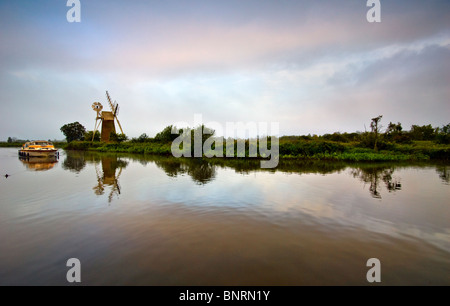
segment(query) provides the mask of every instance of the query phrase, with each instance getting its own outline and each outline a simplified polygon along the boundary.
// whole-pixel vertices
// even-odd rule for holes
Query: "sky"
[[[93,130],[96,115],[91,106],[93,102],[101,102],[107,111],[106,89],[121,108],[118,117],[125,133],[130,137],[137,137],[143,133],[152,137],[166,126],[183,121],[193,127],[195,114],[201,114],[205,124],[214,121],[225,126],[226,122],[279,122],[279,135],[299,135],[362,131],[369,128],[371,118],[383,115],[381,123],[386,128],[390,121],[401,122],[404,129],[408,131],[412,124],[440,126],[450,123],[450,0],[381,0],[381,23],[368,23],[366,16],[369,9],[365,0],[154,0],[81,0],[81,22],[68,22],[66,0],[42,0],[36,1],[0,0],[0,142],[12,136],[21,139],[64,139],[59,127],[77,120],[89,130]]]

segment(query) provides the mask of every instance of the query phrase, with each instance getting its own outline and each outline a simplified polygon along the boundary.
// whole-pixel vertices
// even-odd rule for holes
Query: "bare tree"
[[[382,127],[379,123],[382,117],[382,115],[378,115],[380,116],[371,119],[372,121],[370,127],[371,125],[372,134],[373,132],[375,136],[374,149],[374,150],[378,150],[377,149],[378,136],[380,132]]]

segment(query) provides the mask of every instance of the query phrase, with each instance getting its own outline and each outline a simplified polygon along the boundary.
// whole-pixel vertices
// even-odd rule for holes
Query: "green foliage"
[[[0,142],[0,147],[20,147],[22,146],[24,142],[10,142],[12,143],[4,142]]]
[[[409,143],[411,142],[411,138],[408,133],[403,132],[402,129],[401,123],[399,121],[397,124],[390,122],[384,134],[384,140],[386,141],[398,143]]]
[[[114,132],[111,132],[110,137],[110,141],[115,142],[121,143],[122,142],[128,140],[128,137],[124,134],[118,134]]]
[[[168,126],[162,131],[155,136],[155,141],[162,143],[169,143],[169,144],[183,133],[188,137],[187,141],[189,142],[189,136],[190,138],[190,148],[188,147],[189,145],[185,148],[179,148],[182,150],[191,150],[191,155],[194,156],[194,149],[195,151],[194,140],[197,139],[201,139],[202,148],[204,143],[204,142],[215,134],[214,130],[203,125],[199,125],[199,126],[193,129],[189,128],[180,129],[171,125]],[[172,133],[172,131],[177,131],[177,133]],[[181,144],[184,145],[184,143]]]
[[[5,142],[0,142],[0,143],[5,144],[9,144],[9,147],[17,146],[14,144],[20,144],[20,146],[24,143],[30,141],[29,139],[25,140],[26,139],[19,139],[15,137],[8,137],[7,141]],[[54,140],[53,142],[55,142]],[[5,146],[4,144],[3,146]]]
[[[359,147],[368,148],[372,148],[375,150],[382,149],[380,150],[386,149],[386,143],[383,139],[377,138],[376,134],[372,132],[365,132],[360,135],[360,141],[358,145]]]
[[[444,145],[436,144],[430,141],[416,141],[409,145],[397,144],[391,144],[388,150],[383,150],[375,151],[371,148],[358,147],[353,144],[347,144],[320,140],[316,141],[289,141],[285,141],[279,145],[280,159],[287,159],[321,160],[350,161],[387,161],[445,159],[450,159],[450,145]],[[134,143],[129,142],[117,143],[108,143],[84,141],[74,141],[67,144],[65,149],[80,150],[86,150],[104,152],[116,152],[163,155],[172,156],[171,144],[158,142]],[[247,139],[245,156],[248,156],[248,150],[249,142]],[[235,157],[237,153],[235,140]]]
[[[412,125],[410,132],[409,132],[412,139],[415,140],[434,140],[436,137],[437,131],[430,124],[428,125],[419,126],[417,125]]]
[[[73,141],[71,142],[66,144],[63,148],[69,150],[79,150],[83,151],[92,150],[102,145],[103,144],[99,142],[81,141]]]
[[[402,127],[400,122],[399,122],[396,124],[390,122],[386,130],[385,135],[391,135],[397,133],[401,133],[402,131]]]
[[[190,131],[191,137],[191,153],[193,157],[195,148],[194,142],[195,138],[200,139],[201,139],[201,145],[203,149],[203,145],[207,139],[213,136],[214,136],[215,132],[213,129],[209,128],[204,125],[200,125],[194,129],[187,130]]]
[[[345,145],[336,142],[326,141],[297,141],[299,142],[284,143],[280,143],[279,147],[279,151],[280,155],[302,156],[305,157],[312,156],[319,153],[341,153],[345,151]]]
[[[321,137],[326,140],[338,142],[342,142],[346,143],[359,140],[359,136],[358,133],[342,133],[336,132],[332,134],[325,134]]]
[[[437,142],[440,144],[450,144],[450,123],[438,129],[438,133],[436,137]]]
[[[142,143],[150,141],[150,140],[149,136],[145,133],[141,134],[138,138],[132,138],[131,141],[133,143]]]
[[[69,142],[77,140],[84,140],[84,136],[86,132],[86,131],[85,127],[78,122],[74,122],[74,123],[65,124],[60,128],[61,132],[65,135],[67,142]]]
[[[100,132],[98,131],[96,131],[94,137],[93,136],[93,131],[87,131],[84,135],[84,139],[87,141],[100,141]]]
[[[180,130],[175,127],[172,126],[174,125],[170,125],[165,128],[155,136],[155,140],[161,142],[171,142],[177,138],[179,134],[172,134],[172,130],[173,128],[179,131],[177,132],[180,132]]]
[[[280,158],[287,159],[353,161],[390,161],[440,159],[450,159],[450,124],[434,130],[431,125],[419,126],[412,125],[411,131],[404,131],[400,122],[395,123],[390,122],[385,132],[381,133],[381,126],[380,122],[382,115],[372,119],[371,132],[341,133],[326,134],[322,136],[313,135],[293,136],[285,136],[278,138]],[[194,157],[194,139],[201,139],[203,148],[204,142],[215,134],[214,130],[203,125],[194,128],[176,129],[170,124],[153,139],[144,133],[128,142],[126,136],[122,134],[111,134],[111,139],[114,143],[73,142],[68,144],[66,148],[82,150],[91,150],[103,152],[124,152],[144,154],[172,155],[171,144],[183,131],[187,138],[186,147],[180,148],[181,151],[189,150]],[[249,157],[251,151],[259,152],[259,142],[255,139],[250,139],[243,140],[245,144],[244,151],[237,151],[243,149],[238,145],[238,140],[231,138],[235,157]],[[223,155],[227,156],[227,144],[229,140],[223,139]],[[268,148],[270,148],[272,139],[268,139]],[[177,131],[178,134],[172,134],[172,130]],[[258,155],[258,159],[266,157]],[[417,138],[422,140],[411,140]]]

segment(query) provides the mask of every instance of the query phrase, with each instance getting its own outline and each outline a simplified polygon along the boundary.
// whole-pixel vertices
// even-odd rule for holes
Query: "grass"
[[[83,141],[74,141],[67,144],[63,149],[76,150],[84,150],[102,152],[130,153],[145,154],[172,155],[171,150],[171,144],[169,143],[152,142],[146,143],[130,143],[132,142],[114,143],[91,142]]]

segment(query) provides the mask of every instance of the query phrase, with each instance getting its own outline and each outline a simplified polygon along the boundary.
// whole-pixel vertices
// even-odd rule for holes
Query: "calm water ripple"
[[[367,259],[374,257],[380,259],[382,266],[382,285],[450,285],[450,194],[449,163],[393,163],[357,164],[285,161],[274,171],[260,170],[258,162],[250,160],[181,160],[176,158],[98,153],[64,152],[58,161],[19,160],[16,149],[0,149],[0,241],[0,284],[66,285],[66,261],[73,257],[80,259],[82,266],[82,283],[89,285],[366,285]]]

